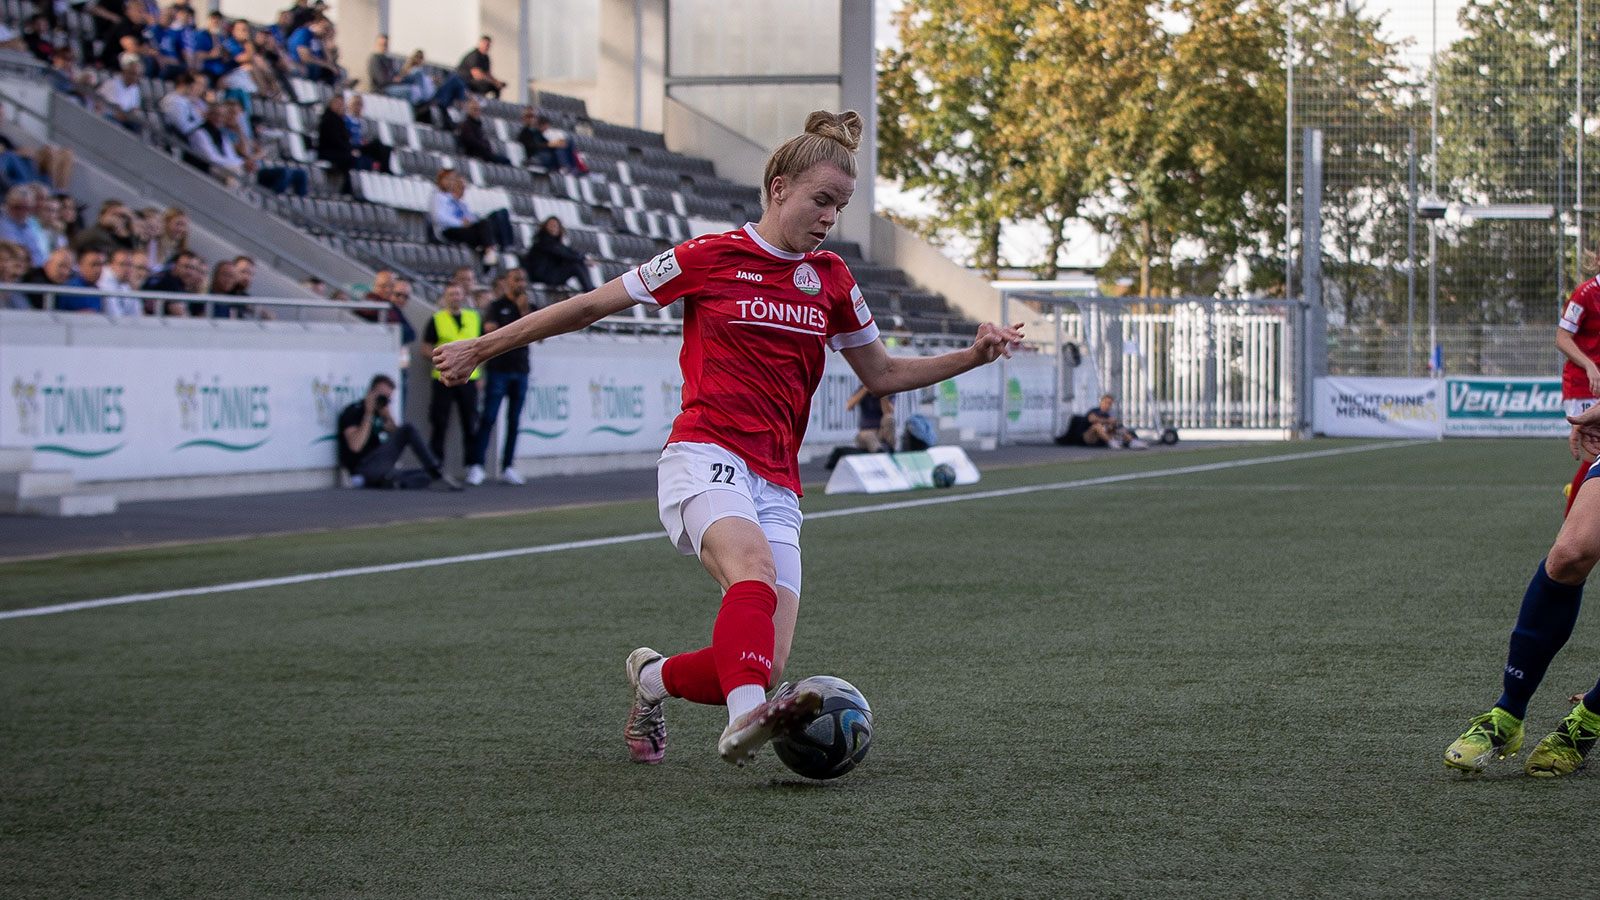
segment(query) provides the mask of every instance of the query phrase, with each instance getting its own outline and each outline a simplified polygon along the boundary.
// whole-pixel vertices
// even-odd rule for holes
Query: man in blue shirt
[[[100,250],[86,248],[79,252],[76,270],[66,283],[66,286],[92,288],[96,287],[104,269],[106,254]],[[57,295],[56,308],[64,311],[103,312],[102,296],[70,295]]]

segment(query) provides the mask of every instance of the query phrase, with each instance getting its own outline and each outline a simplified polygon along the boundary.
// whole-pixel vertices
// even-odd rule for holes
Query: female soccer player
[[[709,647],[667,658],[644,646],[630,654],[625,665],[635,700],[623,734],[635,762],[658,763],[663,757],[666,737],[663,701],[668,696],[728,707],[729,723],[717,745],[722,759],[740,766],[774,735],[790,728],[821,702],[815,693],[780,689],[769,701],[765,693],[780,677],[791,647],[801,589],[798,452],[823,368],[825,347],[841,352],[869,390],[883,396],[927,386],[1007,355],[1022,338],[1021,326],[981,325],[971,347],[932,358],[891,358],[861,293],[839,256],[818,250],[854,191],[861,120],[855,112],[836,113],[810,113],[803,132],[776,149],[765,165],[761,221],[731,232],[689,240],[596,289],[545,308],[480,338],[441,345],[433,363],[450,383],[465,379],[481,362],[518,346],[581,328],[637,303],[685,302],[682,406],[657,467],[660,519],[679,552],[696,555],[724,592]]]
[[[1528,586],[1511,636],[1507,663],[1503,671],[1503,694],[1490,711],[1471,720],[1469,729],[1445,751],[1445,765],[1470,774],[1481,774],[1491,758],[1514,756],[1522,747],[1525,712],[1551,661],[1570,637],[1578,617],[1584,582],[1600,558],[1600,489],[1578,492],[1553,545]],[[1542,777],[1568,775],[1582,768],[1600,733],[1600,687],[1600,683],[1582,697],[1560,726],[1537,744],[1525,764],[1526,774]],[[1574,456],[1583,453],[1592,460],[1600,450],[1600,406],[1592,406],[1578,416],[1568,416],[1573,428],[1569,439]],[[1589,466],[1588,478],[1600,475],[1600,466]]]
[[[1566,359],[1562,373],[1562,391],[1567,415],[1576,416],[1596,404],[1596,398],[1600,396],[1600,321],[1600,278],[1588,278],[1575,289],[1563,310],[1556,336],[1556,346]],[[1582,486],[1590,465],[1594,460],[1593,453],[1584,453],[1579,457],[1580,465],[1567,491],[1566,513],[1570,513],[1575,496]],[[1581,452],[1574,443],[1574,454]]]

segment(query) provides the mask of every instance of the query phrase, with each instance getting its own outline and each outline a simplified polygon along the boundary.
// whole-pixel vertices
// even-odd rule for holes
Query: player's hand
[[[1591,394],[1589,396],[1600,397],[1600,366],[1591,365],[1587,373],[1587,381]]]
[[[1023,340],[1023,324],[1019,322],[1009,327],[1002,327],[986,322],[979,326],[972,348],[977,355],[981,364],[987,364],[1002,356],[1010,358],[1014,350]]]
[[[1600,404],[1596,404],[1577,416],[1568,416],[1567,420],[1573,425],[1569,438],[1569,444],[1575,459],[1580,458],[1583,451],[1587,451],[1590,456],[1600,455]]]
[[[433,367],[441,373],[441,380],[447,385],[452,386],[465,383],[479,364],[476,354],[477,338],[450,342],[436,346],[432,356]]]

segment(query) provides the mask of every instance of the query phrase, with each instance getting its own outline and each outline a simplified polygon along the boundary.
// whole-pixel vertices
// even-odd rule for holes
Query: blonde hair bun
[[[858,149],[864,125],[859,114],[852,110],[836,113],[819,110],[809,114],[804,127],[805,133],[817,135],[835,141],[852,153]]]

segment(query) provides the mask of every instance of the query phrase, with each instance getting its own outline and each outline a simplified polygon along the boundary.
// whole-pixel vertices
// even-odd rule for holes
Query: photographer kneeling
[[[364,399],[351,404],[342,411],[338,421],[340,466],[349,473],[352,486],[413,488],[431,485],[455,491],[464,489],[460,482],[442,472],[439,460],[431,453],[414,424],[397,425],[389,409],[396,383],[386,375],[374,375]],[[395,470],[401,455],[409,447],[423,465],[422,469]]]

